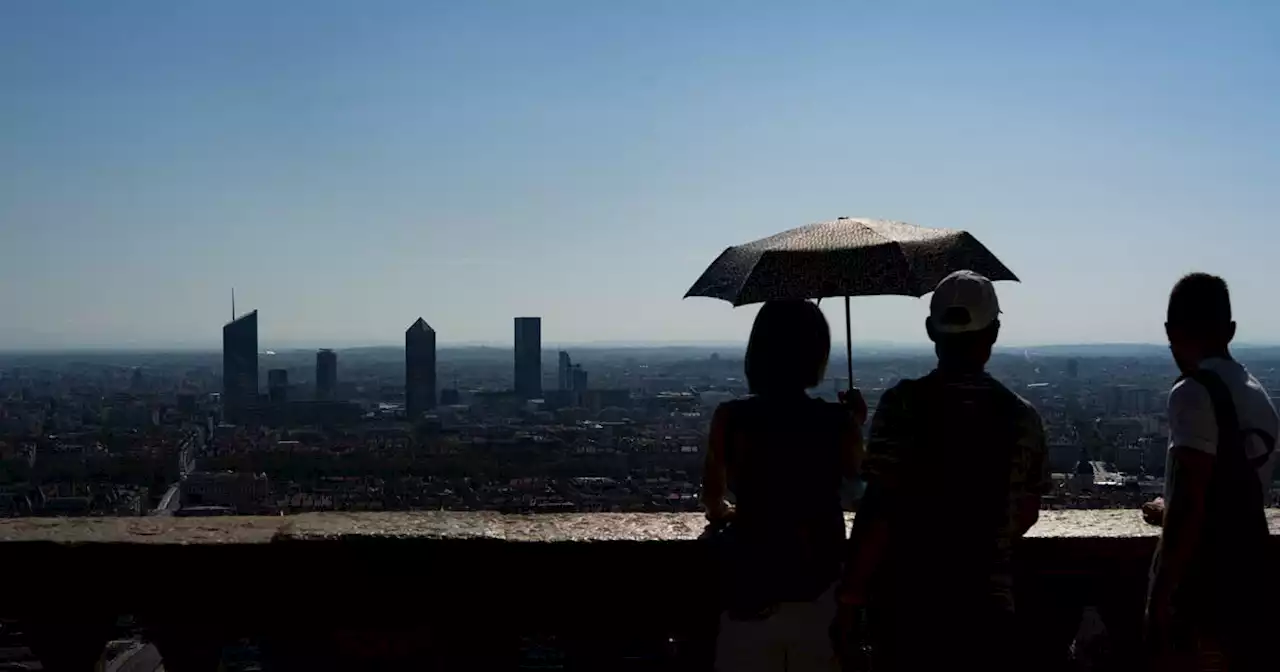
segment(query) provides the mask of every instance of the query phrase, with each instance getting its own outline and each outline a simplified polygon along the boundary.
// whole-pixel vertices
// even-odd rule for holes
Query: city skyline
[[[523,324],[527,324],[532,341],[543,358],[550,352],[560,350],[557,369],[562,368],[568,357],[564,349],[619,349],[686,348],[731,349],[744,347],[747,341],[691,341],[573,341],[545,342],[542,338],[542,317],[518,317],[514,317],[515,339],[504,343],[496,341],[458,342],[439,341],[435,331],[420,316],[405,333],[404,348],[408,351],[408,335],[416,330],[423,329],[430,333],[432,353],[439,349],[509,349],[516,353],[516,368],[519,369]],[[1162,355],[1167,347],[1166,343],[1137,341],[1106,341],[1011,343],[1002,338],[995,348],[998,352],[1027,351],[1038,349],[1083,349],[1088,354],[1160,349]],[[317,380],[320,376],[321,358],[325,358],[328,377],[336,374],[335,352],[398,347],[396,343],[341,344],[318,347],[312,343],[265,347],[256,350],[258,355],[315,350],[317,355]],[[172,348],[140,346],[136,347],[0,349],[0,354],[24,354],[164,352],[187,353],[215,352],[211,347],[176,347]],[[857,341],[854,350],[915,352],[933,349],[927,339],[910,341]],[[259,332],[257,308],[241,314],[236,312],[234,290],[232,290],[231,320],[223,324],[222,354],[227,353],[228,329],[235,330],[235,325],[250,323],[256,346]],[[1280,348],[1280,342],[1251,342],[1238,339],[1231,346],[1243,349]],[[832,353],[835,357],[842,344],[833,330]],[[857,297],[861,299],[888,297]],[[557,382],[562,377],[558,371]]]
[[[557,350],[574,350],[729,349],[718,354],[733,357],[733,348],[746,348],[746,336],[740,341],[584,341],[544,342],[541,349],[544,357],[552,357]],[[0,349],[0,356],[92,355],[129,354],[221,354],[221,348],[215,344],[188,347],[172,346],[66,347]],[[1107,351],[1152,351],[1144,354],[1167,354],[1168,343],[1133,341],[997,343],[993,350],[1002,353],[1043,350],[1057,351],[1077,349],[1102,353],[1095,356],[1112,356]],[[336,353],[370,350],[403,349],[403,343],[388,342],[322,346],[309,342],[265,347],[258,350],[259,356],[331,350]],[[898,342],[878,341],[859,343],[855,341],[854,356],[858,357],[859,353],[887,351],[918,352],[933,349],[930,342]],[[511,342],[489,341],[463,342],[439,341],[437,347],[439,351],[492,350],[513,350]],[[1241,350],[1280,349],[1280,342],[1237,341],[1232,343],[1232,348]],[[843,355],[844,345],[837,335],[833,335],[832,356]]]

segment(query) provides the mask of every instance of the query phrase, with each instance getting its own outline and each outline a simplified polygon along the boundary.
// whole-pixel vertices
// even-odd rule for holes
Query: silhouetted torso
[[[1011,599],[1010,565],[1018,494],[1043,490],[1043,436],[1038,416],[1032,407],[986,373],[954,374],[936,371],[923,379],[902,382],[883,396],[873,428],[866,465],[870,487],[892,499],[892,539],[885,587],[901,599],[936,602],[939,596],[949,594],[965,603],[987,594],[1006,602]]]
[[[841,476],[840,444],[849,425],[846,411],[839,405],[817,400],[801,393],[788,396],[757,396],[728,403],[725,457],[729,490],[735,495],[737,514],[734,523],[736,584],[746,600],[765,603],[814,600],[837,578],[842,560],[845,528],[840,498]]]

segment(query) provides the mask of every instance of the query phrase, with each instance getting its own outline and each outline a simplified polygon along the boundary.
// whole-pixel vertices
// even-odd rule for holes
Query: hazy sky
[[[1023,285],[1001,284],[1006,342],[1159,341],[1167,288],[1189,269],[1222,273],[1232,285],[1242,340],[1280,342],[1276,265],[1280,238],[1280,4],[1253,2],[950,2],[508,1],[223,0],[218,2],[6,0],[0,3],[0,347],[217,345],[234,284],[240,310],[259,308],[262,347],[395,343],[419,314],[435,327],[442,342],[510,341],[514,315],[543,315],[544,341],[723,341],[744,339],[755,310],[681,295],[725,246],[839,215],[884,217],[971,230],[1023,278]],[[926,302],[904,297],[855,299],[855,339],[922,341]]]

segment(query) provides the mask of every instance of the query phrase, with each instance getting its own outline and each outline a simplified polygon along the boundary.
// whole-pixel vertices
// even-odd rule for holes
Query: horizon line
[[[54,354],[161,353],[220,353],[221,347],[214,345],[191,346],[187,345],[162,345],[144,346],[123,345],[119,346],[82,346],[19,348],[0,348],[0,355]],[[561,342],[551,342],[543,345],[542,352],[569,349],[671,349],[688,348],[705,349],[746,347],[745,339],[741,341],[613,341],[606,340]],[[1075,342],[1020,344],[996,344],[996,351],[1081,348],[1091,349],[1114,348],[1166,348],[1168,344],[1145,341],[1097,341],[1093,342]],[[260,348],[260,352],[293,352],[326,350],[341,351],[346,350],[403,348],[403,344],[391,343],[369,343],[371,344],[331,346],[287,345]],[[866,341],[860,345],[855,343],[854,350],[896,349],[901,350],[931,349],[931,344],[927,342],[899,341]],[[514,349],[511,343],[490,341],[439,342],[437,349]],[[1280,347],[1280,342],[1243,342],[1232,346],[1240,349]],[[832,352],[840,350],[842,344],[833,339]]]

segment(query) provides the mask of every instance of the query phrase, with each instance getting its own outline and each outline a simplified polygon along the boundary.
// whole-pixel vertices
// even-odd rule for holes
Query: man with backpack
[[[1229,346],[1236,332],[1227,285],[1222,278],[1194,272],[1180,279],[1170,294],[1165,327],[1172,355],[1182,375],[1169,394],[1168,407],[1170,434],[1163,507],[1147,508],[1148,519],[1162,520],[1163,530],[1152,565],[1147,608],[1147,635],[1157,670],[1224,663],[1228,670],[1276,669],[1267,651],[1275,634],[1270,628],[1275,567],[1269,559],[1269,533],[1264,508],[1276,460],[1276,438],[1280,430],[1280,420],[1265,388],[1230,355]]]
[[[1042,495],[1049,484],[1043,424],[1035,408],[984,371],[999,331],[999,306],[992,282],[977,273],[959,270],[941,281],[932,295],[926,328],[938,356],[937,368],[922,379],[904,380],[883,394],[872,421],[863,472],[868,486],[856,516],[844,578],[838,593],[841,617],[835,628],[846,652],[863,606],[868,606],[873,665],[878,671],[949,669],[966,660],[984,670],[1026,670],[1015,651],[1019,640],[1013,617],[1012,547],[1037,520]]]

